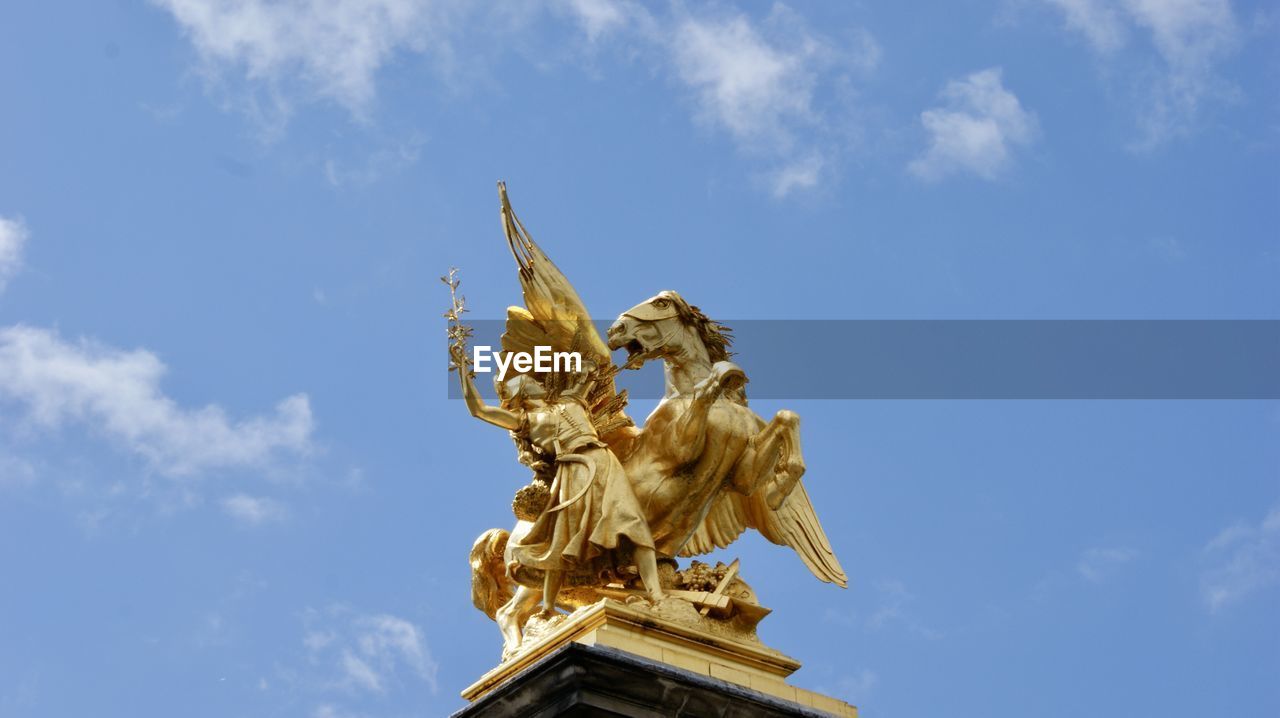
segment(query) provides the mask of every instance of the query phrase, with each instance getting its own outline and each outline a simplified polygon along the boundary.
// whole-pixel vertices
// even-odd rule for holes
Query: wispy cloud
[[[909,164],[908,169],[923,180],[935,181],[957,173],[968,172],[989,180],[995,179],[1012,165],[1014,150],[1031,144],[1038,134],[1038,124],[1034,115],[1023,108],[1017,97],[1004,87],[1001,68],[990,68],[972,74],[963,79],[950,81],[941,94],[945,105],[924,111],[921,115],[921,121],[929,137],[929,146],[923,154]]]
[[[394,686],[408,681],[425,683],[434,694],[438,690],[437,677],[438,666],[432,657],[421,629],[408,620],[389,614],[360,614],[340,606],[332,606],[322,611],[308,610],[304,616],[308,627],[302,643],[310,661],[327,672],[326,687],[352,694],[384,695]]]
[[[557,4],[561,10],[573,17],[587,36],[589,42],[593,43],[610,34],[628,29],[628,25],[637,25],[642,32],[650,30],[654,18],[643,6],[636,3],[619,0],[559,0]]]
[[[1206,98],[1229,95],[1234,91],[1217,74],[1216,65],[1235,50],[1240,40],[1240,29],[1229,0],[1044,0],[1059,9],[1069,30],[1082,34],[1101,57],[1111,59],[1123,48],[1132,47],[1134,36],[1147,38],[1159,64],[1138,81],[1143,87],[1138,122],[1141,137],[1136,146],[1141,149],[1149,149],[1189,132],[1194,125]]]
[[[776,163],[769,182],[772,193],[778,197],[816,185],[825,166],[821,159],[827,122],[815,103],[819,84],[836,82],[853,72],[869,72],[879,61],[880,48],[868,32],[857,34],[858,41],[842,49],[804,24],[796,13],[778,3],[764,22],[755,22],[742,13],[679,15],[668,33],[667,48],[677,78],[694,93],[696,116],[706,125],[726,131],[744,152],[765,157]]]
[[[359,160],[349,161],[331,157],[324,161],[323,170],[326,179],[333,188],[354,187],[364,187],[375,183],[385,175],[399,171],[415,164],[419,159],[424,140],[421,136],[413,135],[406,139],[375,150]]]
[[[26,226],[20,219],[10,219],[0,215],[0,293],[5,290],[9,281],[21,269],[22,263],[23,250],[29,236]]]
[[[299,94],[335,102],[357,117],[366,117],[376,96],[376,72],[399,52],[427,52],[459,3],[401,0],[151,0],[173,16],[200,55],[211,79],[230,73],[242,76],[259,94],[254,108],[265,120],[278,122],[288,118],[293,98]]]
[[[821,47],[811,36],[801,36],[798,43],[788,47],[766,41],[757,28],[744,15],[732,15],[722,18],[687,17],[676,26],[671,44],[678,76],[697,93],[701,116],[708,122],[726,128],[732,136],[744,143],[764,143],[784,148],[793,142],[792,124],[810,121],[813,115],[812,100],[814,78],[810,63]]]
[[[772,185],[772,192],[775,197],[780,198],[790,195],[793,191],[809,189],[817,186],[821,178],[825,165],[824,160],[818,154],[798,159],[793,163],[783,167],[774,174]]]
[[[1109,0],[1044,0],[1049,4],[1056,7],[1063,16],[1066,25],[1069,29],[1080,33],[1086,37],[1093,47],[1103,52],[1110,52],[1119,48],[1126,42],[1128,29],[1119,3]]]
[[[1215,613],[1253,594],[1280,583],[1280,506],[1271,509],[1258,524],[1241,522],[1224,529],[1203,548],[1204,559],[1211,564],[1201,577],[1202,596],[1210,612]]]
[[[1101,582],[1111,575],[1122,566],[1131,562],[1139,557],[1139,553],[1136,549],[1125,547],[1096,547],[1084,551],[1076,565],[1077,573],[1086,580],[1097,583]]]
[[[911,633],[926,639],[937,639],[942,637],[941,633],[925,625],[915,616],[910,607],[916,600],[916,596],[908,590],[901,581],[894,579],[882,579],[873,582],[873,587],[878,594],[879,606],[866,620],[865,625],[870,630],[879,630],[895,625],[901,626]]]
[[[848,107],[840,107],[837,127],[821,111],[820,92],[847,100],[849,79],[871,72],[879,62],[880,46],[868,31],[850,28],[838,43],[807,26],[799,14],[779,2],[761,19],[733,9],[676,6],[664,13],[624,0],[561,0],[545,6],[507,5],[488,10],[456,0],[150,0],[171,14],[199,54],[211,88],[223,87],[229,79],[248,88],[248,100],[237,103],[270,134],[281,132],[299,99],[329,101],[347,109],[356,119],[370,118],[376,100],[378,71],[400,55],[430,56],[444,79],[485,61],[489,53],[471,58],[455,58],[455,48],[477,45],[498,49],[527,42],[527,30],[548,13],[560,22],[557,47],[583,46],[591,54],[607,48],[651,64],[689,94],[694,116],[701,124],[727,134],[738,149],[767,164],[766,185],[778,197],[818,185],[821,175],[833,168],[821,159],[838,152],[850,124]],[[362,184],[370,172],[332,158],[325,163],[325,175],[333,185]]]
[[[159,384],[167,369],[157,356],[143,349],[122,350],[86,340],[66,341],[55,330],[19,325],[0,329],[0,400],[9,400],[26,410],[22,419],[31,427],[53,431],[75,423],[106,437],[145,459],[153,470],[168,477],[192,477],[217,469],[268,468],[279,455],[303,456],[312,450],[313,419],[307,395],[297,394],[278,402],[272,415],[233,420],[217,404],[188,409],[164,394]]]
[[[836,693],[852,703],[865,701],[879,681],[879,675],[874,671],[865,668],[855,674],[846,676],[840,679]]]
[[[241,523],[254,526],[282,520],[288,516],[288,512],[284,504],[271,498],[251,496],[241,493],[224,498],[221,504],[226,513]]]
[[[763,176],[769,191],[777,198],[817,186],[831,166],[823,158],[840,152],[839,142],[832,140],[834,130],[818,99],[823,90],[847,86],[850,78],[871,73],[879,63],[881,50],[874,37],[864,29],[853,29],[838,43],[809,27],[798,14],[783,3],[775,3],[767,16],[759,19],[728,8],[689,10],[679,5],[670,15],[654,15],[639,4],[617,0],[567,0],[559,5],[575,17],[594,49],[602,37],[638,41],[650,48],[649,57],[659,67],[668,70],[678,85],[689,92],[695,120],[707,128],[726,133],[740,151],[770,166]],[[851,115],[841,107],[841,123],[849,124]]]

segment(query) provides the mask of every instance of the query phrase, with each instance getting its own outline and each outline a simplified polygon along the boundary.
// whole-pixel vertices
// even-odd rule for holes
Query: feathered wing
[[[504,182],[499,182],[500,210],[503,230],[517,266],[525,307],[508,307],[505,331],[500,341],[504,352],[533,352],[536,346],[548,346],[554,351],[580,353],[584,361],[591,361],[597,368],[595,388],[588,400],[600,435],[632,423],[623,411],[626,401],[626,392],[618,393],[613,378],[617,371],[606,343],[595,327],[586,308],[570,282],[533,240],[511,207]]]
[[[797,483],[790,495],[777,511],[770,509],[763,492],[746,495],[726,490],[716,499],[698,528],[680,551],[679,556],[696,556],[726,547],[735,540],[748,528],[755,528],[772,543],[792,547],[812,573],[823,581],[847,587],[847,578],[822,528],[802,480]]]

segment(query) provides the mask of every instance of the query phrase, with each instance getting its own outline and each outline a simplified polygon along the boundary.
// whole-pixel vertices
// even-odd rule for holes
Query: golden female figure
[[[597,434],[584,401],[588,382],[583,374],[577,386],[570,387],[553,397],[529,375],[520,374],[501,385],[502,407],[486,405],[475,386],[473,373],[464,368],[459,371],[464,399],[472,416],[522,435],[545,456],[554,461],[556,469],[547,506],[527,533],[510,544],[511,556],[520,565],[544,571],[543,615],[552,615],[565,572],[589,567],[594,559],[616,550],[630,548],[646,591],[654,602],[662,600],[653,538],[631,486],[618,459]],[[457,366],[466,367],[463,356],[455,356]]]

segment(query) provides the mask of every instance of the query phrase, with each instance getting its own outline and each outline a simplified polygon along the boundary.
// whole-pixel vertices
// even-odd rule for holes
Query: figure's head
[[[502,380],[495,379],[495,389],[503,408],[510,410],[520,408],[526,408],[546,400],[546,389],[531,376],[526,374],[517,374]]]
[[[688,303],[677,292],[666,290],[623,312],[607,332],[608,345],[611,350],[625,348],[628,354],[626,368],[637,368],[648,360],[670,356],[675,344],[686,340],[692,330],[693,339],[701,342],[712,362],[728,360],[731,335],[728,328],[711,320],[696,307]]]

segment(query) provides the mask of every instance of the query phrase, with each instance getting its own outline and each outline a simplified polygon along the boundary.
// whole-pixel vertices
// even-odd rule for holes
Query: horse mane
[[[732,331],[728,326],[710,319],[696,306],[690,304],[676,293],[671,291],[670,297],[674,302],[680,319],[684,323],[693,327],[706,348],[711,362],[728,361],[733,354],[730,349],[733,340]]]

